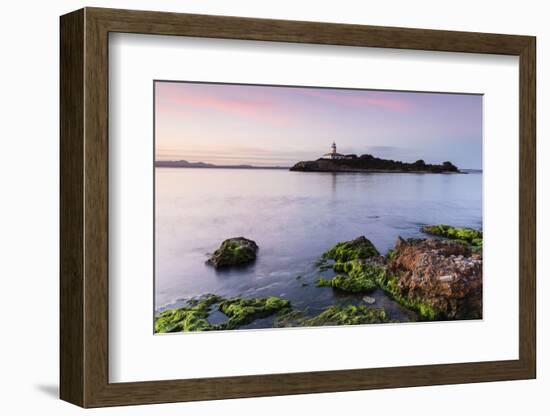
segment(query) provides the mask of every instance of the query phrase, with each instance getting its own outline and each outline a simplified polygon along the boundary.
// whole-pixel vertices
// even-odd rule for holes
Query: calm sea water
[[[382,254],[393,247],[398,236],[407,237],[423,236],[420,230],[421,225],[441,223],[478,228],[482,227],[482,175],[478,173],[456,175],[383,173],[365,174],[294,172],[278,170],[156,168],[156,209],[155,298],[157,311],[184,304],[186,299],[209,293],[225,296],[263,297],[275,295],[289,299],[295,307],[312,316],[331,304],[362,303],[361,296],[340,294],[329,288],[316,288],[315,281],[322,275],[329,277],[334,274],[330,271],[320,273],[314,264],[322,253],[338,242],[364,235],[372,241]],[[205,264],[208,253],[212,253],[224,239],[240,236],[255,240],[260,247],[256,263],[242,268],[219,271]],[[412,315],[378,291],[371,295],[376,298],[375,307],[386,307],[393,319],[408,320]],[[254,322],[249,327],[271,326],[269,319]]]

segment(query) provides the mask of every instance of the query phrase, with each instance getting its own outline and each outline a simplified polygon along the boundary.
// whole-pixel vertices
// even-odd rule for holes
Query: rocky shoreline
[[[453,227],[446,225],[423,226],[422,231],[435,237],[416,239],[403,239],[399,237],[393,249],[383,257],[366,236],[338,243],[321,255],[317,264],[319,272],[331,270],[335,273],[331,278],[320,278],[315,281],[318,288],[329,287],[333,290],[361,296],[365,304],[331,305],[315,316],[309,316],[303,311],[294,308],[289,300],[277,296],[247,299],[238,297],[228,299],[212,294],[189,300],[184,307],[165,310],[155,317],[155,333],[171,332],[223,330],[237,329],[262,318],[273,317],[273,328],[346,325],[395,322],[383,308],[373,307],[374,299],[368,295],[377,290],[381,290],[405,308],[415,312],[418,321],[482,319],[482,232],[474,229]],[[214,267],[234,267],[255,261],[258,247],[254,241],[241,237],[226,239],[206,262]],[[217,323],[210,322],[209,317],[214,312],[221,313],[224,319]]]
[[[376,173],[463,173],[455,165],[448,161],[446,161],[441,164],[427,164],[422,160],[418,160],[413,163],[409,163],[398,161],[378,158],[369,154],[365,154],[360,156],[350,155],[344,159],[325,159],[321,158],[313,161],[300,161],[290,168],[290,171],[309,172],[353,172]]]

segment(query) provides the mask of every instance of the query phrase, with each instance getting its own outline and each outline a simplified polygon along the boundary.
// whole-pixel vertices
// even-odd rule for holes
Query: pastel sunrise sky
[[[229,165],[246,164],[261,166],[290,166],[301,160],[315,160],[327,151],[334,140],[340,153],[359,155],[369,153],[378,157],[413,162],[421,158],[427,163],[439,163],[449,160],[461,168],[482,168],[482,96],[478,95],[313,88],[174,82],[156,81],[155,86],[155,160],[181,160]]]

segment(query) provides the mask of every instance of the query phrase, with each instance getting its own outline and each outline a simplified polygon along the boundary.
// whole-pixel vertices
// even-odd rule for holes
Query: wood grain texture
[[[213,16],[89,8],[61,17],[61,398],[84,407],[90,407],[343,391],[367,389],[523,379],[536,377],[535,290],[535,37],[458,32]],[[520,56],[520,267],[519,274],[520,338],[519,360],[352,370],[127,383],[109,383],[108,378],[108,32],[117,32],[340,45],[513,55]]]
[[[520,198],[519,217],[520,244],[519,273],[519,295],[520,315],[519,319],[520,359],[528,370],[532,378],[536,378],[536,41],[534,37],[523,50],[520,55],[520,101],[519,105],[520,123],[520,140],[519,144],[520,166],[519,194]]]
[[[84,234],[83,223],[84,213],[83,208],[84,188],[83,183],[84,161],[83,153],[84,123],[84,12],[80,10],[63,18],[60,23],[60,198],[60,398],[82,406],[84,404],[83,379],[85,372],[83,357],[84,341],[84,320],[83,309],[84,299],[83,276]]]
[[[98,20],[85,10],[85,42],[86,48],[84,54],[86,65],[84,69],[85,89],[85,106],[84,151],[85,165],[84,182],[85,188],[84,205],[85,217],[84,222],[85,242],[84,271],[85,275],[84,288],[86,296],[84,307],[85,316],[84,329],[86,336],[84,361],[86,365],[84,392],[86,406],[97,401],[108,379],[108,222],[108,37],[108,32],[102,29]]]

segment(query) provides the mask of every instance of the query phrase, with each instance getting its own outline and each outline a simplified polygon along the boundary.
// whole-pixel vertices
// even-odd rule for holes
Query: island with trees
[[[300,161],[290,168],[290,171],[311,172],[384,172],[411,173],[464,173],[457,168],[452,162],[446,161],[440,164],[428,164],[421,160],[411,163],[386,159],[382,159],[369,154],[364,154],[359,156],[355,154],[341,154],[337,152],[336,144],[334,141],[328,152],[316,160],[308,161]]]
[[[312,161],[300,161],[290,168],[290,171],[309,172],[371,172],[420,173],[463,173],[451,161],[446,161],[440,164],[430,164],[426,163],[422,160],[418,160],[413,163],[378,158],[369,154],[364,154],[360,156],[354,155],[346,155],[345,158],[337,159],[328,159],[322,158]]]

